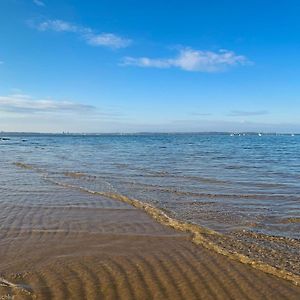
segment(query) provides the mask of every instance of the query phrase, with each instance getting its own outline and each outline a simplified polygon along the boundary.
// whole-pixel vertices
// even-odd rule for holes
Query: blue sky
[[[257,131],[300,132],[300,2],[291,0],[281,1],[224,1],[133,1],[33,0],[0,0],[0,131],[81,132],[191,131]]]

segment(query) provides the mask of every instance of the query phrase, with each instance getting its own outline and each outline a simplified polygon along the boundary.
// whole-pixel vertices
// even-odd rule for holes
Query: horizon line
[[[0,131],[0,135],[5,134],[34,134],[41,135],[45,134],[54,135],[141,135],[158,134],[156,135],[163,134],[232,134],[236,135],[243,134],[253,135],[253,134],[276,135],[289,135],[293,134],[296,135],[300,135],[300,132],[289,132],[257,131],[147,131],[125,132],[118,132],[120,131],[114,132],[72,132],[64,131],[58,132],[54,132],[22,131]]]

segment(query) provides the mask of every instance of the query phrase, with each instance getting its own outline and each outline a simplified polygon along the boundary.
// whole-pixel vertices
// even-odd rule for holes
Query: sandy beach
[[[19,170],[18,179],[15,183],[14,192],[2,185],[0,208],[1,229],[0,234],[0,264],[1,276],[0,299],[299,299],[300,289],[288,281],[272,276],[192,243],[189,233],[180,232],[160,224],[144,212],[128,204],[101,196],[51,184],[29,170]],[[34,182],[34,190],[27,189]]]

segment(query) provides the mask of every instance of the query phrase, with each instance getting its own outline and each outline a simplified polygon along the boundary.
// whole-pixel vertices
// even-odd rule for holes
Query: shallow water
[[[14,194],[20,190],[40,194],[39,203],[45,202],[45,191],[33,189],[36,182],[32,181],[25,186],[20,184],[11,169],[17,166],[31,168],[37,175],[36,180],[49,180],[71,186],[82,187],[91,191],[115,193],[149,203],[164,210],[174,218],[194,223],[224,234],[213,242],[233,252],[239,252],[252,258],[289,271],[296,274],[300,274],[299,260],[300,240],[300,136],[282,135],[259,135],[232,136],[225,134],[148,134],[146,135],[111,135],[89,136],[46,135],[4,135],[10,139],[0,140],[0,181],[2,188],[12,195],[8,201],[14,201]]]

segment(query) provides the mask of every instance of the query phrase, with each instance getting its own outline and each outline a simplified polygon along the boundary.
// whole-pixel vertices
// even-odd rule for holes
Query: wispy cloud
[[[49,31],[64,32],[68,32],[76,34],[82,38],[88,44],[94,46],[100,46],[112,48],[124,48],[129,46],[132,42],[130,39],[122,37],[113,33],[97,33],[92,29],[88,27],[79,26],[62,20],[47,20],[37,24],[30,24],[34,27],[40,31]]]
[[[197,50],[190,48],[184,48],[179,51],[178,55],[173,58],[155,58],[141,57],[137,58],[133,57],[125,57],[122,62],[122,65],[129,66],[147,67],[158,68],[178,68],[187,71],[210,72],[214,72],[223,71],[230,67],[249,64],[250,62],[245,56],[236,54],[232,51],[222,49],[217,52]]]
[[[77,103],[69,101],[59,101],[44,99],[33,99],[31,96],[23,94],[14,94],[6,96],[0,96],[0,111],[10,112],[17,113],[31,113],[42,112],[47,113],[51,112],[58,113],[74,113],[91,112],[97,110],[94,106],[82,104]]]
[[[265,115],[270,113],[266,110],[249,111],[244,111],[234,110],[229,113],[229,116],[239,117],[242,116],[252,116]]]
[[[76,33],[81,31],[80,27],[77,26],[68,22],[67,22],[60,20],[49,20],[36,24],[32,25],[35,27],[39,30],[41,31],[45,31],[49,30],[59,32],[71,32]]]
[[[37,5],[38,6],[45,6],[45,3],[43,1],[39,0],[33,0],[33,3]]]
[[[87,33],[84,37],[88,43],[89,44],[95,46],[105,46],[115,48],[124,48],[129,46],[131,42],[131,40],[123,38],[114,34],[110,33],[95,34],[93,33]]]

